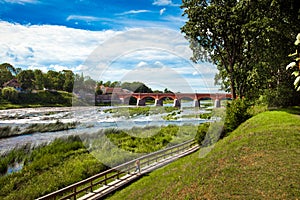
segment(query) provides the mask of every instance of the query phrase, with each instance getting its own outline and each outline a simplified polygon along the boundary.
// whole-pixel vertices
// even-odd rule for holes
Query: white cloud
[[[168,5],[172,5],[172,1],[170,0],[154,0],[153,5],[163,6]]]
[[[87,66],[91,66],[88,71],[92,77],[111,80],[117,80],[122,82],[129,81],[140,81],[150,85],[161,85],[165,88],[174,88],[174,91],[189,92],[206,88],[214,88],[214,77],[215,69],[208,64],[194,64],[189,59],[192,53],[187,42],[181,34],[172,30],[152,28],[154,29],[136,29],[127,31],[112,38],[104,43],[97,49],[93,53],[91,57],[88,61]]]
[[[153,0],[155,1],[151,4],[158,6],[181,6],[179,4],[175,4],[171,1],[173,0]]]
[[[162,62],[158,61],[157,60],[154,64],[157,66],[161,67],[165,67],[165,66]]]
[[[77,66],[76,66],[74,70],[75,71],[84,71],[88,70],[88,66],[86,66],[81,64]]]
[[[171,16],[168,16],[164,17],[164,21],[165,20],[173,22],[178,22],[185,23],[187,21],[187,17],[183,16],[179,17]]]
[[[68,70],[69,68],[69,67],[56,64],[54,65],[50,65],[49,68],[55,71],[59,71]]]
[[[163,14],[166,10],[166,8],[164,8],[160,10],[160,15],[164,15]]]
[[[138,61],[142,61],[149,62],[153,63],[153,61],[166,60],[173,60],[178,59],[178,56],[177,56],[162,49],[150,49],[144,48],[146,49],[139,49],[135,51],[131,52],[128,52],[128,54],[123,55],[122,59],[125,60]]]
[[[42,26],[34,25],[24,25],[16,24],[0,21],[0,47],[0,54],[1,62],[8,62],[12,64],[16,67],[43,66],[58,65],[63,66],[76,67],[87,59],[89,54],[101,43],[119,33],[111,30],[105,31],[89,31],[69,28],[62,26],[40,25]]]
[[[137,66],[137,67],[141,67],[149,65],[145,62],[142,61],[138,63]]]
[[[18,4],[22,4],[22,5],[30,3],[28,4],[36,4],[40,2],[37,0],[4,0],[2,1],[0,1],[0,3],[3,2],[3,1],[7,3]]]
[[[47,72],[49,68],[45,66],[44,66],[30,65],[32,66],[28,66],[28,70],[29,69],[33,70],[38,69],[45,73]]]
[[[88,21],[99,21],[102,19],[97,17],[92,16],[88,16],[76,15],[71,15],[69,16],[68,16],[66,20],[69,21],[73,20]]]
[[[121,13],[115,15],[121,15],[136,14],[143,13],[152,12],[149,10],[131,10],[129,11],[128,11]]]

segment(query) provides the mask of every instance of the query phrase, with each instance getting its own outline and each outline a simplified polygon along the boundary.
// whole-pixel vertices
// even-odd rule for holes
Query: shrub
[[[18,92],[12,87],[7,87],[3,88],[1,92],[3,97],[5,98],[3,99],[5,99],[12,102],[16,102],[18,98]]]
[[[250,108],[251,104],[245,99],[236,99],[229,103],[227,103],[226,110],[226,115],[224,125],[224,129],[222,134],[221,137],[223,137],[227,135],[234,130],[241,124],[251,117],[252,115],[248,112],[248,108]]]
[[[202,145],[202,142],[205,138],[205,136],[207,132],[210,125],[210,123],[204,123],[200,125],[199,124],[197,132],[195,136],[195,138],[196,142],[200,145]]]

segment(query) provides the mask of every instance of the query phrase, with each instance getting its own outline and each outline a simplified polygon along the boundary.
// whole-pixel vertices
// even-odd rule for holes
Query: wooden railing
[[[73,199],[75,200],[80,197],[88,193],[88,192],[92,192],[99,188],[112,182],[127,174],[134,174],[135,167],[134,165],[137,159],[140,161],[140,168],[142,169],[147,166],[154,165],[160,161],[168,157],[175,155],[188,149],[197,144],[194,140],[190,140],[180,144],[176,145],[159,151],[148,154],[120,165],[100,173],[81,181],[44,196],[37,199],[40,200],[46,200],[50,199],[53,200],[58,199],[62,200]],[[111,187],[115,186],[110,184],[109,186]]]

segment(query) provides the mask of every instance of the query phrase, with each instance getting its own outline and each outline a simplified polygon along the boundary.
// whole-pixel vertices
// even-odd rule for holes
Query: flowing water
[[[18,127],[19,129],[23,129],[32,124],[45,123],[54,123],[58,121],[65,123],[74,122],[79,122],[79,124],[76,128],[62,131],[38,133],[23,135],[0,139],[0,155],[13,148],[20,147],[28,143],[34,146],[39,144],[48,143],[52,141],[56,138],[67,136],[84,134],[89,133],[94,133],[101,129],[115,128],[122,129],[130,129],[134,127],[157,126],[165,126],[171,124],[179,125],[180,126],[186,124],[192,124],[197,125],[206,121],[198,118],[180,118],[184,115],[195,115],[205,111],[191,108],[186,110],[185,107],[190,107],[192,103],[187,102],[182,107],[182,112],[177,116],[177,120],[165,120],[161,117],[167,114],[167,113],[148,116],[136,116],[129,118],[123,116],[119,117],[115,117],[109,113],[105,113],[104,110],[113,107],[68,107],[38,108],[10,109],[12,110],[0,110],[0,126]]]

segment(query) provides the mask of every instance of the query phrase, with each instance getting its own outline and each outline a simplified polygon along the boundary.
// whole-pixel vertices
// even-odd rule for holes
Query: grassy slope
[[[72,106],[72,95],[73,94],[62,91],[53,92],[43,91],[39,91],[38,93],[34,93],[24,94],[23,93],[19,94],[18,100],[17,101],[19,102],[13,103],[8,101],[4,99],[3,99],[0,94],[0,109],[9,109],[22,108],[33,107],[54,106]]]
[[[252,118],[243,124],[228,137],[217,143],[212,151],[205,158],[200,158],[198,152],[177,161],[163,168],[153,172],[113,195],[108,199],[296,199],[300,197],[300,120],[300,116],[289,114],[283,111],[273,111],[260,114]]]

